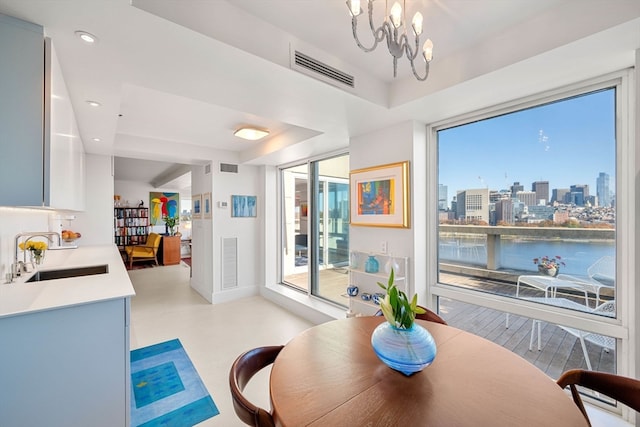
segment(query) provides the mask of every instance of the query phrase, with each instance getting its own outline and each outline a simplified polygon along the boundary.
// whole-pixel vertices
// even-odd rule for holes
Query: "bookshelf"
[[[149,232],[149,227],[148,208],[132,208],[114,207],[114,243],[120,248],[127,246],[136,245],[145,243]]]

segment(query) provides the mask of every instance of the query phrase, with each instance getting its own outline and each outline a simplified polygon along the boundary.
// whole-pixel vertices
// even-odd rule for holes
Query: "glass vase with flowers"
[[[418,306],[416,293],[410,300],[404,292],[398,289],[394,282],[394,269],[391,269],[387,285],[378,282],[379,286],[385,290],[386,294],[380,302],[380,307],[386,321],[377,326],[371,337],[371,343],[375,353],[381,361],[391,368],[409,376],[422,370],[433,362],[437,351],[435,341],[429,332],[419,324],[415,324],[415,316],[419,313],[424,313],[424,309]]]
[[[31,261],[36,265],[40,265],[44,258],[45,252],[48,247],[46,243],[41,241],[36,241],[28,240],[19,244],[19,248],[24,251],[29,251]]]

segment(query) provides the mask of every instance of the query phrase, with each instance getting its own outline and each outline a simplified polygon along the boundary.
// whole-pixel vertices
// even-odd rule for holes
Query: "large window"
[[[314,161],[281,169],[282,197],[283,202],[281,223],[282,247],[282,282],[301,291],[309,293],[340,305],[345,305],[346,301],[343,296],[348,283],[349,241],[349,171],[348,154],[335,157]]]
[[[618,197],[621,173],[617,167],[627,148],[618,118],[624,115],[624,81],[622,77],[546,97],[476,116],[440,124],[432,128],[437,160],[437,231],[437,283],[431,290],[445,319],[451,324],[489,338],[520,354],[556,379],[565,369],[578,368],[617,372],[621,361],[620,348],[626,348],[627,324],[620,301],[627,292],[622,286],[619,253],[624,242],[619,241],[618,207],[626,201]]]

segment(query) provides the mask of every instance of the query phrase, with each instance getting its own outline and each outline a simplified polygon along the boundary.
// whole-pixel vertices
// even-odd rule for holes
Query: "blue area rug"
[[[131,351],[131,427],[190,427],[216,415],[219,411],[178,339],[169,341]]]

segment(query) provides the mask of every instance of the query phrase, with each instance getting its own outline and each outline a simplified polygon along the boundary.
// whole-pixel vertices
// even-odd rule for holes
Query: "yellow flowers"
[[[36,253],[40,253],[48,248],[47,244],[45,242],[39,241],[32,241],[30,240],[26,242],[26,248],[24,242],[19,243],[19,248],[22,250],[30,250]]]

